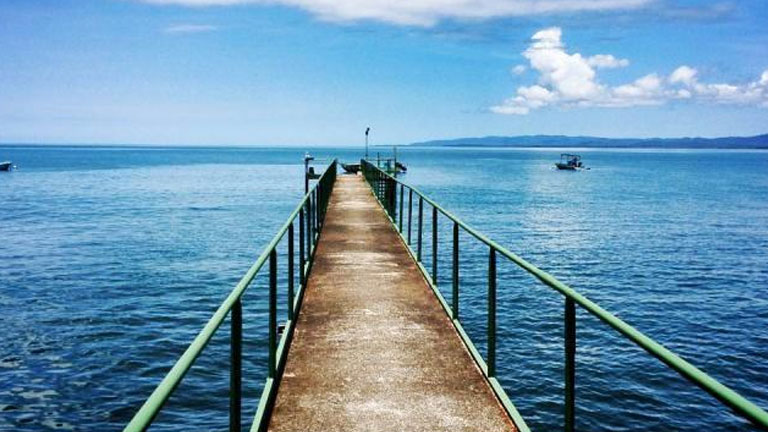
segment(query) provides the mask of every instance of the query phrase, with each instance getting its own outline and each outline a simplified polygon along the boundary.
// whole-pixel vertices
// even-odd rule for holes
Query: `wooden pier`
[[[360,176],[340,176],[333,190],[324,224],[269,425],[270,431],[486,431],[512,431],[516,429],[467,349],[369,187]]]

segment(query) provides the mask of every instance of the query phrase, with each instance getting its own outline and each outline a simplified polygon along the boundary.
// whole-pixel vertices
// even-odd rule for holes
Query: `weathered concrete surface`
[[[270,431],[484,431],[515,431],[514,426],[498,402],[393,228],[361,178],[340,176],[334,190],[305,297],[269,427]]]

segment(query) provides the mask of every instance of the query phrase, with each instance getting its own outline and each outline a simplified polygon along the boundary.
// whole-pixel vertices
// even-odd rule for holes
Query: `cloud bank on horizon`
[[[532,36],[530,45],[522,54],[529,62],[529,68],[539,74],[537,84],[518,87],[514,96],[491,108],[492,113],[524,115],[534,110],[546,107],[624,107],[658,105],[677,100],[685,100],[711,103],[768,107],[768,68],[756,80],[745,84],[707,83],[699,81],[699,73],[695,68],[685,65],[680,66],[667,76],[652,73],[639,78],[632,82],[616,86],[602,85],[597,76],[598,69],[627,67],[630,60],[617,58],[609,54],[598,54],[587,57],[579,53],[568,53],[562,41],[562,30],[557,26],[538,31]],[[519,65],[518,72],[526,67]]]
[[[247,4],[280,5],[299,8],[307,11],[320,19],[330,21],[348,21],[371,20],[384,22],[392,24],[430,27],[445,19],[485,19],[576,12],[622,10],[639,8],[650,4],[654,0],[415,0],[403,1],[381,0],[138,0],[145,3],[164,5],[174,5],[196,7],[243,5]]]

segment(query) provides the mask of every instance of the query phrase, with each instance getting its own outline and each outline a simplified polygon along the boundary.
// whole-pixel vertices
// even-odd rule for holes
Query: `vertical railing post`
[[[241,428],[241,402],[242,398],[241,394],[242,370],[242,307],[241,300],[237,299],[233,305],[230,314],[231,331],[230,352],[231,356],[230,373],[230,403],[229,426],[230,432],[240,432]]]
[[[399,215],[398,213],[399,221],[399,231],[402,235],[403,229],[403,219],[404,197],[405,199],[404,192],[404,185],[400,183],[400,190],[399,211]]]
[[[388,203],[386,194],[387,190],[387,183],[385,178],[383,174],[380,173],[380,202],[387,208],[387,212],[389,215],[390,210],[389,203]]]
[[[387,213],[389,214],[391,209],[387,198],[387,187],[388,183],[386,178],[383,173],[381,175],[380,173],[381,195],[381,201],[387,209]]]
[[[452,262],[452,319],[459,319],[459,227],[457,222],[454,222],[453,227],[453,239]]]
[[[397,211],[396,201],[397,203],[397,184],[393,178],[389,180],[391,192],[391,210],[392,220],[394,224],[396,222],[397,214],[396,209]]]
[[[417,261],[421,262],[422,256],[422,239],[423,217],[423,199],[420,195],[419,199],[418,214],[418,228],[417,251]]]
[[[391,183],[389,179],[385,177],[383,180],[383,186],[384,190],[383,195],[383,204],[386,209],[386,213],[391,219],[393,215],[392,213],[391,192]]]
[[[413,194],[413,190],[409,188],[409,198],[408,219],[408,228],[407,243],[410,247],[411,244],[412,220],[412,208]]]
[[[317,211],[317,201],[315,191],[314,189],[311,193],[312,205],[311,210],[312,237],[311,235],[312,249],[314,251],[316,243],[317,229],[316,219]]]
[[[308,225],[309,236],[308,241],[309,241],[308,246],[308,260],[311,255],[313,249],[314,227],[314,212],[315,206],[313,194],[311,191],[309,194],[308,221],[307,219]]]
[[[319,208],[318,213],[318,223],[319,231],[321,230],[324,222],[325,208],[324,201],[325,203],[325,188],[319,185],[317,193],[318,195]]]
[[[312,195],[307,197],[307,211],[304,215],[304,220],[307,225],[307,262],[309,259],[312,255],[312,222],[309,221],[312,219]]]
[[[287,258],[288,272],[288,320],[294,321],[294,297],[295,295],[294,288],[294,225],[291,221],[288,232],[288,254]]]
[[[322,218],[323,212],[323,187],[322,182],[317,182],[317,186],[315,189],[315,198],[317,201],[317,220],[315,223],[319,232],[323,226],[323,222]]]
[[[299,213],[299,265],[299,276],[300,286],[303,291],[306,285],[304,272],[305,264],[305,239],[304,216],[305,212],[303,206]]]
[[[496,283],[496,251],[492,246],[489,253],[488,276],[488,340],[487,344],[488,348],[487,359],[487,373],[489,377],[495,376],[496,372]]]
[[[313,195],[313,224],[313,246],[317,245],[316,244],[316,239],[318,231],[318,200],[317,189],[314,189],[312,193]]]
[[[277,325],[277,320],[276,316],[277,310],[277,255],[275,249],[270,252],[269,259],[269,326],[268,330],[269,338],[268,343],[269,347],[268,368],[268,377],[275,378],[276,374]]]
[[[432,280],[435,287],[439,286],[438,285],[438,212],[437,208],[433,204],[432,211],[432,276]]]
[[[566,297],[565,302],[564,320],[565,322],[564,339],[565,343],[565,432],[573,432],[575,427],[575,362],[576,340],[576,323],[575,304],[573,299]]]
[[[307,200],[307,211],[306,215],[307,229],[307,258],[308,262],[311,257],[313,247],[312,246],[313,229],[312,228],[312,196],[310,193]]]

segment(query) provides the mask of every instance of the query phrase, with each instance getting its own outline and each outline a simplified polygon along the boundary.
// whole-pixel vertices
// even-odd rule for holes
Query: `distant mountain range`
[[[689,138],[608,138],[584,136],[540,135],[514,136],[493,136],[427,141],[409,144],[413,146],[448,147],[574,147],[597,148],[674,148],[697,149],[768,149],[768,134],[749,137]]]

